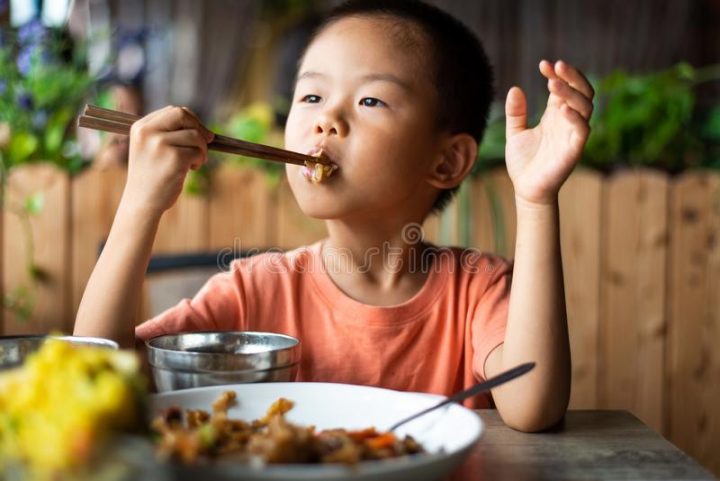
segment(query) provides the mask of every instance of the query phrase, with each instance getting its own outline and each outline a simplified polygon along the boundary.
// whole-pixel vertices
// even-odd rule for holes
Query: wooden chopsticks
[[[274,147],[253,143],[216,134],[212,142],[207,145],[209,149],[217,151],[248,156],[272,161],[303,165],[307,162],[333,165],[329,160],[323,157],[315,157]],[[129,135],[132,124],[140,118],[140,116],[103,108],[87,104],[84,109],[83,113],[78,119],[78,126],[88,128],[110,132],[123,135]]]

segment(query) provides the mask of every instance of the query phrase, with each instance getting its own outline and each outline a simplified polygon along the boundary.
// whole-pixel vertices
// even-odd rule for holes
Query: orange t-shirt
[[[158,316],[136,327],[136,336],[142,340],[169,333],[206,330],[241,330],[278,332],[298,338],[301,342],[301,361],[297,380],[348,383],[447,395],[469,387],[484,376],[484,363],[491,351],[503,342],[507,318],[512,266],[504,259],[474,250],[455,248],[435,248],[433,261],[423,287],[410,299],[401,304],[387,307],[367,305],[351,298],[336,286],[325,270],[321,252],[322,241],[309,246],[284,253],[266,253],[234,261],[229,271],[214,275],[191,301],[186,299]],[[491,399],[488,394],[465,404],[471,407],[490,407]]]

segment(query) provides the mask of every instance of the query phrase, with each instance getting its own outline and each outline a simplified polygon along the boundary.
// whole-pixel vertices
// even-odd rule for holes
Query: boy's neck
[[[325,268],[328,274],[338,287],[355,299],[372,305],[392,305],[401,303],[410,298],[422,287],[429,271],[424,265],[427,246],[422,240],[421,224],[416,222],[393,223],[386,219],[385,223],[357,226],[345,221],[332,220],[326,221],[329,237],[323,242],[322,255]]]

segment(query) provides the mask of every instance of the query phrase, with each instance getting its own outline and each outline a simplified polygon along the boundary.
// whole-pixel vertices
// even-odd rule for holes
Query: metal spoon
[[[393,431],[402,425],[427,413],[453,402],[459,402],[465,399],[489,390],[516,378],[532,370],[535,366],[535,362],[530,362],[522,364],[503,372],[496,376],[479,383],[466,390],[461,391],[441,402],[424,410],[414,414],[396,423],[389,428],[389,431]]]

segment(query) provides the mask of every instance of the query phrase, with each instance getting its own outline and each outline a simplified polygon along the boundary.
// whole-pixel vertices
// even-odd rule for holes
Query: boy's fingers
[[[578,70],[566,62],[562,61],[558,61],[555,65],[555,72],[572,87],[584,95],[586,98],[591,99],[594,97],[594,90],[585,76]]]
[[[552,94],[560,99],[560,103],[566,103],[573,109],[582,115],[585,119],[589,119],[593,109],[593,103],[582,94],[573,88],[564,81],[559,79],[553,79],[548,81],[548,87]]]
[[[158,111],[156,116],[154,113],[143,122],[143,128],[170,132],[179,130],[194,129],[201,131],[206,143],[210,141],[210,133],[199,121],[195,115],[190,113],[190,111],[182,107],[170,106]]]
[[[207,151],[207,144],[205,140],[204,134],[197,129],[192,128],[190,129],[184,129],[167,132],[162,134],[163,137],[169,145],[181,147],[190,147],[197,148],[203,151]]]
[[[553,64],[546,60],[542,60],[539,65],[539,69],[543,76],[549,79],[560,79],[566,82],[572,87],[591,100],[594,96],[594,90],[585,76],[571,65],[561,60],[558,61]]]
[[[176,161],[180,166],[194,170],[199,168],[207,162],[207,151],[195,146],[173,145],[172,155]]]
[[[214,138],[214,133],[204,126],[204,125],[197,115],[192,111],[186,107],[181,107],[185,112],[195,118],[200,127],[205,135],[208,143]]]
[[[581,147],[589,135],[589,126],[583,117],[577,111],[566,105],[561,108],[562,115],[575,127],[571,140],[571,141]]]
[[[507,95],[505,107],[506,119],[506,135],[508,138],[513,135],[527,129],[527,105],[524,93],[519,87],[512,87],[509,91]]]
[[[151,124],[154,120],[160,116],[165,112],[173,106],[166,106],[166,107],[153,111],[145,115],[133,123],[131,129],[135,131],[142,130],[146,129],[147,126]]]
[[[192,170],[196,170],[206,163],[207,158],[206,153],[195,147],[175,146],[179,153],[179,157],[183,164]]]
[[[558,76],[554,69],[553,64],[546,60],[542,60],[539,64],[539,69],[542,75],[549,79],[554,79],[558,78]]]
[[[196,129],[200,127],[200,124],[197,119],[188,113],[189,112],[181,107],[173,107],[166,111],[165,114],[157,118],[156,123],[157,127],[163,130],[171,131],[185,129]]]

